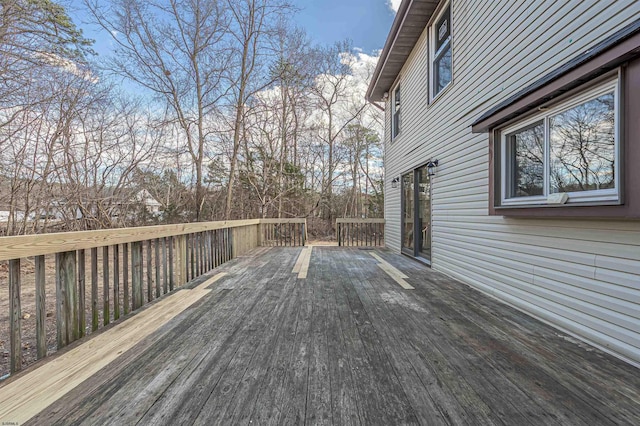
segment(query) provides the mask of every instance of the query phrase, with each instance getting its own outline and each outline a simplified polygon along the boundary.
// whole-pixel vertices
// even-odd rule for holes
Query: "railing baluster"
[[[21,311],[20,288],[20,276],[21,264],[20,259],[9,260],[9,287],[10,309],[10,372],[13,373],[22,369],[22,354],[21,331]]]
[[[107,326],[110,322],[110,302],[109,279],[109,246],[104,246],[103,249],[102,262],[103,260],[103,325]]]
[[[168,293],[168,266],[167,261],[168,263],[167,252],[167,237],[165,237],[161,239],[162,243],[162,253],[163,275],[163,290],[164,294]]]
[[[96,331],[99,326],[98,294],[98,248],[91,248],[91,298],[92,320],[92,331]]]
[[[113,303],[114,321],[120,319],[120,266],[119,249],[119,245],[117,244],[113,246],[113,271],[114,279],[113,290],[114,298]]]
[[[152,275],[153,277],[152,270],[152,257],[151,240],[146,240],[146,265],[147,275],[146,273],[147,279],[147,301],[149,302],[153,300],[153,288]]]
[[[129,243],[124,243],[122,247],[123,284],[123,311],[126,316],[130,311],[130,306],[129,279],[128,280],[129,272]]]
[[[187,282],[193,279],[195,275],[194,249],[194,241],[193,234],[187,236],[187,255],[188,259],[187,278],[185,282]],[[185,283],[180,283],[183,284]]]
[[[160,262],[160,250],[159,239],[154,239],[155,261],[155,272],[156,298],[159,298],[161,295],[161,276],[160,271],[161,273]]]
[[[213,241],[214,261],[214,267],[218,267],[220,265],[219,256],[220,251],[219,248],[218,234],[218,230],[214,230],[213,233]]]
[[[208,256],[209,270],[211,270],[214,268],[213,251],[212,239],[213,237],[213,231],[208,231],[207,235],[208,235],[207,243],[208,251]]]
[[[82,249],[77,251],[78,277],[78,285],[79,289],[78,296],[78,309],[79,323],[78,322],[79,339],[85,335],[86,327],[86,314],[85,310],[86,288],[86,261],[85,250]]]
[[[132,309],[135,310],[143,305],[143,291],[142,280],[143,282],[142,253],[143,247],[141,242],[133,242],[131,245],[131,254],[132,286],[132,296],[133,302]]]
[[[169,237],[168,241],[169,247],[168,246],[169,251],[168,256],[169,254],[169,290],[172,291],[174,290],[174,239],[173,237]]]
[[[35,269],[36,301],[36,335],[37,359],[40,359],[46,356],[47,352],[46,333],[46,289],[45,266],[45,255],[40,255],[34,257]]]
[[[197,262],[196,269],[196,277],[198,277],[203,274],[202,255],[202,233],[197,233],[197,237],[196,242],[197,242],[196,249],[196,258]]]

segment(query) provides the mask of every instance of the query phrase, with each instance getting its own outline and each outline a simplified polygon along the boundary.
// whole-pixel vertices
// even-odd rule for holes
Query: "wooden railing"
[[[261,246],[304,246],[307,239],[306,219],[262,219],[261,222],[262,235]]]
[[[336,233],[339,246],[384,246],[384,229],[385,219],[362,219],[338,218],[336,221]]]
[[[0,309],[10,313],[0,332],[9,335],[9,349],[4,358],[8,358],[9,366],[2,365],[3,373],[21,371],[24,354],[27,362],[41,358],[110,323],[240,255],[260,245],[304,245],[306,228],[305,219],[255,220],[212,222],[10,237],[0,237],[0,283]],[[23,334],[23,323],[30,325]]]

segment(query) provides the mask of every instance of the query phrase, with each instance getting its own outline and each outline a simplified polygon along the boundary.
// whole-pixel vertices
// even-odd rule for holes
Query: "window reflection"
[[[544,123],[540,122],[528,128],[519,131],[509,136],[509,141],[512,159],[514,175],[513,187],[511,191],[511,197],[518,197],[543,195],[544,191]]]
[[[413,235],[414,223],[414,181],[413,172],[403,175],[402,184],[402,189],[404,193],[403,202],[404,200],[403,246],[405,248],[413,249],[414,233]]]
[[[452,79],[452,54],[450,46],[446,50],[441,57],[436,60],[436,93],[439,93]]]
[[[549,118],[550,134],[550,193],[584,191],[615,188],[615,134],[614,93],[608,93]]]

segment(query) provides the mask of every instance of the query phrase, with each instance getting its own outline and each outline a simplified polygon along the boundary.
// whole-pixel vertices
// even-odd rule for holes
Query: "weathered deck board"
[[[640,424],[640,375],[638,369],[574,340],[541,323],[409,259],[383,251],[374,252],[404,275],[415,290],[405,290],[376,265],[380,262],[365,250],[315,246],[305,280],[291,272],[300,254],[301,248],[279,247],[255,252],[218,267],[215,272],[226,272],[207,295],[34,418],[31,424],[334,424],[339,425],[440,424]]]

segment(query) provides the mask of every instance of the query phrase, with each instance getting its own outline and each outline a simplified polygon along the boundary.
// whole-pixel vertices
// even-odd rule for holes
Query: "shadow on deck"
[[[402,256],[380,251],[314,246],[306,279],[292,272],[303,249],[283,247],[257,250],[215,269],[216,282],[206,282],[208,276],[150,306],[121,325],[137,320],[123,338],[117,326],[16,376],[0,388],[0,407],[7,404],[9,387],[19,385],[18,392],[30,392],[27,386],[38,386],[41,368],[66,368],[45,392],[59,398],[50,405],[36,403],[39,390],[32,393],[35,399],[18,408],[35,424],[274,424],[519,424],[640,424],[640,376],[637,369]],[[85,346],[97,361],[79,369],[80,360],[64,360]],[[85,380],[73,368],[81,372],[93,365],[96,371]],[[398,284],[403,280],[415,290],[405,290]],[[100,337],[109,344],[89,346]],[[70,391],[60,395],[66,383]]]

